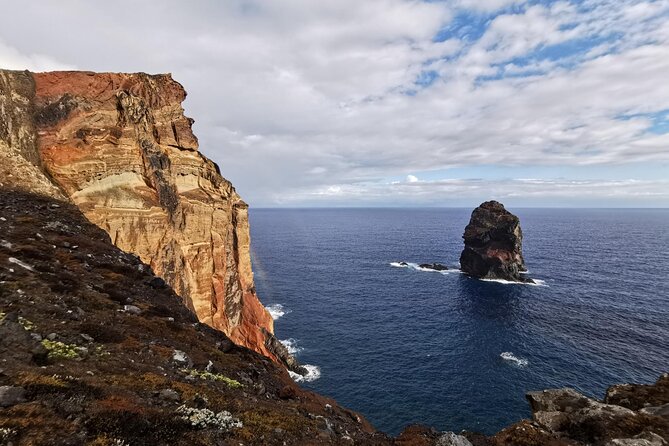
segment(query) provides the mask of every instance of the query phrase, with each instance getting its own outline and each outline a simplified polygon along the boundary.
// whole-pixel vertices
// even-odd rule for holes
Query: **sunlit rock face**
[[[250,259],[247,205],[241,199],[230,182],[221,176],[217,165],[198,152],[198,142],[191,129],[193,121],[185,116],[181,105],[186,96],[184,88],[168,75],[68,72],[33,73],[1,71],[3,114],[12,116],[10,128],[4,130],[2,154],[20,160],[30,172],[16,176],[14,183],[69,198],[83,211],[87,218],[108,232],[113,242],[122,249],[136,254],[170,285],[203,322],[222,330],[234,341],[281,362],[272,348],[273,319],[256,296]]]

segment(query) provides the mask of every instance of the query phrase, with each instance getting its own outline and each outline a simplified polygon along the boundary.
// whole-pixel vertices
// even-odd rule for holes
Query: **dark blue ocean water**
[[[301,362],[320,367],[321,378],[303,385],[337,399],[339,403],[364,414],[379,429],[395,434],[409,423],[418,422],[449,430],[469,429],[489,434],[530,414],[523,394],[528,390],[567,386],[600,398],[608,385],[621,382],[653,382],[661,372],[669,371],[669,210],[510,209],[520,217],[524,235],[524,254],[531,277],[545,280],[546,287],[478,281],[457,273],[443,274],[389,266],[392,261],[437,262],[456,266],[462,246],[461,236],[471,211],[464,209],[325,209],[296,210],[256,209],[251,211],[252,252],[257,290],[266,306],[281,304],[286,313],[275,322],[278,338],[295,340]],[[526,365],[500,357],[506,351]]]

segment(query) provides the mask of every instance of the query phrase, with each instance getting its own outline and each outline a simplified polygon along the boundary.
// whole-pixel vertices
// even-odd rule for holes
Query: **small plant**
[[[130,444],[124,440],[120,439],[107,437],[106,435],[101,435],[103,436],[99,436],[88,445],[91,446],[130,446]]]
[[[222,411],[217,414],[208,409],[198,409],[182,405],[177,408],[176,412],[179,419],[186,422],[191,426],[198,429],[213,428],[225,431],[228,431],[234,428],[242,428],[243,424],[240,420],[233,418],[230,412],[226,411]]]
[[[75,377],[70,375],[63,376],[61,375],[55,374],[51,376],[54,379],[65,382],[69,381],[70,382],[74,382],[78,381],[78,378]]]
[[[27,331],[31,331],[35,327],[34,323],[27,319],[23,317],[19,316],[18,319],[18,323]],[[5,318],[6,314],[6,313],[0,311],[0,321],[1,321]]]
[[[182,369],[182,373],[183,372],[190,376],[201,379],[206,380],[216,381],[223,382],[232,388],[240,388],[244,385],[238,381],[221,374],[214,373],[207,371],[201,371],[194,369]]]
[[[107,352],[102,345],[98,345],[100,346],[96,346],[94,352],[98,357],[104,357],[111,356],[111,354],[108,350]]]
[[[14,429],[8,428],[0,428],[0,441],[6,441],[13,436],[16,435],[16,431]],[[0,319],[2,319],[1,316]]]
[[[44,347],[48,350],[48,359],[76,359],[80,357],[78,351],[79,347],[75,344],[66,344],[62,342],[58,341],[51,341],[47,339],[40,341]]]
[[[60,375],[44,375],[32,372],[21,373],[17,383],[24,387],[32,389],[45,389],[51,392],[51,391],[58,392],[69,387],[70,383]]]
[[[27,319],[20,316],[19,315],[18,320],[19,324],[27,331],[32,331],[34,327],[34,323]]]

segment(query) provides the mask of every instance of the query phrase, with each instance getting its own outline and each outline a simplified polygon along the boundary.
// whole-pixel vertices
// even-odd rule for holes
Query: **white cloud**
[[[522,3],[522,0],[459,0],[455,3],[461,8],[484,12],[491,12],[516,4]]]
[[[505,0],[430,2],[395,0],[336,0],[315,2],[308,0],[237,0],[188,4],[174,0],[137,2],[121,0],[113,10],[94,2],[65,1],[33,7],[0,0],[0,6],[13,16],[0,29],[0,66],[41,70],[70,67],[106,71],[171,72],[190,92],[185,107],[194,120],[202,151],[221,165],[223,172],[251,204],[268,204],[318,195],[323,202],[360,192],[360,184],[385,184],[389,178],[435,170],[467,165],[570,166],[648,163],[650,167],[669,163],[669,136],[647,132],[654,122],[647,115],[669,108],[669,0],[595,0],[550,2],[546,7]],[[455,25],[452,21],[465,7],[491,18],[479,39],[435,41],[434,36]],[[567,45],[596,38],[596,48],[585,48],[563,58],[537,58],[535,52],[557,44]],[[442,75],[424,89],[413,83],[425,70],[435,70]],[[430,195],[407,177],[408,193]],[[493,193],[494,182],[477,183],[477,190]]]
[[[553,179],[519,179],[497,180],[465,179],[447,179],[433,181],[378,183],[364,183],[353,185],[333,185],[310,192],[297,191],[278,197],[280,203],[287,205],[298,203],[319,204],[323,195],[330,195],[330,205],[370,205],[382,199],[384,203],[405,206],[438,205],[463,205],[472,206],[489,199],[495,199],[514,206],[551,204],[590,205],[594,203],[614,203],[618,206],[645,206],[660,202],[669,203],[669,180],[646,181],[630,179],[626,180],[575,180]]]
[[[415,183],[419,181],[419,180],[416,176],[412,175],[407,175],[406,180],[407,182],[411,183]]]
[[[38,53],[23,54],[14,47],[7,44],[0,38],[0,68],[12,70],[28,70],[36,72],[54,70],[72,70],[77,68],[74,65],[70,65],[62,63],[46,55]]]

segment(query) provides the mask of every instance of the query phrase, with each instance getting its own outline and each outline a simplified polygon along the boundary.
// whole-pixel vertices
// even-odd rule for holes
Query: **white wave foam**
[[[430,268],[422,268],[419,264],[410,262],[391,262],[389,265],[393,267],[403,268],[407,268],[423,272],[434,272],[439,273],[445,275],[453,273],[461,273],[460,269],[455,269],[441,270],[441,271]]]
[[[529,361],[526,359],[517,357],[511,352],[501,352],[500,357],[504,360],[514,364],[519,367],[526,367],[529,365]]]
[[[282,304],[275,304],[273,305],[267,306],[266,308],[269,312],[273,320],[277,320],[286,314],[290,313],[290,310],[286,309]]]
[[[512,285],[516,285],[539,286],[543,286],[547,287],[544,280],[536,279],[532,279],[535,283],[529,282],[522,282],[512,281],[501,279],[495,279],[483,278],[478,280],[489,282],[494,282],[502,284]]]
[[[307,374],[304,376],[291,371],[289,373],[292,379],[297,382],[311,382],[317,380],[321,375],[320,367],[313,365],[306,364],[302,366],[307,370]]]
[[[301,352],[304,349],[297,345],[297,340],[293,338],[288,338],[290,339],[280,340],[280,342],[287,348],[288,352],[292,355],[295,355]]]
[[[413,270],[425,272],[435,272],[446,275],[455,273],[458,274],[465,274],[458,268],[451,267],[450,269],[441,271],[429,268],[422,268],[419,264],[410,262],[391,262],[389,265],[393,267],[414,269]],[[520,282],[501,279],[489,279],[485,278],[480,280],[490,282],[494,282],[502,284],[515,285],[524,285],[533,286],[548,287],[545,281],[540,279],[531,279],[535,282]],[[526,272],[522,273],[526,275]]]

